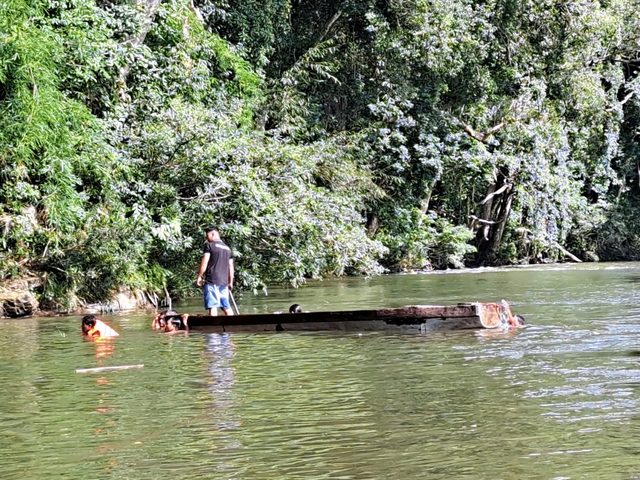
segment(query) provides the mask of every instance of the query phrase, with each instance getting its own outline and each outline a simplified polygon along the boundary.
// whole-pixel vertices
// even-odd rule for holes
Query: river
[[[527,326],[515,332],[467,331],[420,335],[377,332],[321,332],[168,336],[151,331],[149,312],[104,317],[122,336],[106,344],[84,341],[80,335],[80,317],[0,319],[0,479],[77,479],[403,479],[416,478],[523,479],[640,478],[640,355],[640,263],[622,263],[533,267],[342,279],[315,283],[299,289],[271,289],[268,296],[236,293],[238,305],[243,312],[286,311],[291,303],[300,303],[305,310],[336,310],[508,299],[514,311],[527,317]],[[75,373],[78,368],[144,363],[141,369],[90,374]],[[180,311],[202,312],[199,299],[175,305]]]

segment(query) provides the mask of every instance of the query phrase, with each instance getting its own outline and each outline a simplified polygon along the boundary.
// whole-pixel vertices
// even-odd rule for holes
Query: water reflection
[[[235,407],[236,396],[233,389],[235,382],[235,369],[232,365],[232,360],[235,354],[236,347],[229,333],[222,334],[209,334],[205,351],[209,365],[209,372],[211,379],[209,387],[213,397],[212,405],[216,421],[215,426],[220,430],[232,429],[241,425]],[[240,446],[238,442],[233,446]],[[224,439],[229,440],[230,436]]]
[[[95,357],[100,359],[108,357],[114,355],[116,345],[115,342],[109,339],[93,339],[91,340],[84,340],[92,342],[95,346]],[[99,362],[100,366],[103,362]]]
[[[122,334],[116,341],[91,343],[80,340],[77,318],[12,321],[0,320],[0,479],[31,478],[104,479],[295,478],[425,478],[434,479],[469,478],[636,478],[640,475],[637,422],[640,417],[640,360],[634,354],[640,347],[639,269],[638,264],[621,268],[598,267],[501,271],[357,279],[315,285],[308,289],[272,291],[272,297],[243,297],[241,310],[283,310],[295,302],[307,309],[346,308],[508,299],[516,312],[527,317],[527,327],[511,332],[455,332],[432,335],[348,334],[342,333],[226,334],[175,336],[155,335],[149,328],[149,315],[108,318]],[[75,368],[145,363],[145,369],[77,376]]]

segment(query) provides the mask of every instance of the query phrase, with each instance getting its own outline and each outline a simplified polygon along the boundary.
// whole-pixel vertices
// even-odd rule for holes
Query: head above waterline
[[[169,332],[178,331],[183,329],[182,321],[179,319],[173,319],[167,322],[167,324],[166,331]]]
[[[87,315],[83,317],[82,322],[82,333],[87,334],[95,327],[96,323],[96,319],[95,315]]]
[[[289,313],[302,313],[302,309],[300,305],[298,304],[292,304],[289,309]]]

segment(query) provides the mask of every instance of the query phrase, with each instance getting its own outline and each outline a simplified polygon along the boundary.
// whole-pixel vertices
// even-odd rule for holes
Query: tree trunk
[[[494,183],[489,186],[485,199],[487,200],[482,204],[478,214],[479,218],[491,222],[493,221],[491,213],[493,202],[493,195],[496,190],[496,185]],[[476,235],[476,240],[478,244],[478,249],[480,252],[480,246],[483,242],[487,242],[489,239],[490,224],[486,223],[482,223]]]
[[[510,214],[513,197],[513,188],[506,177],[502,172],[496,172],[495,181],[489,186],[486,197],[479,205],[478,217],[473,217],[475,222],[479,223],[479,227],[476,237],[476,245],[478,250],[477,257],[478,264],[493,264],[496,259],[496,253],[500,246],[504,234],[504,230]]]
[[[154,17],[160,5],[162,0],[135,0],[135,5],[143,11],[144,18],[140,29],[136,34],[129,37],[125,43],[126,46],[131,47],[140,47],[144,42],[146,37],[152,26]],[[131,64],[126,64],[121,70],[117,81],[118,91],[118,97],[124,101],[128,100],[128,96],[126,92],[126,80],[131,68]]]
[[[375,215],[371,213],[368,216],[367,223],[367,227],[368,233],[370,237],[374,237],[376,234],[379,227],[379,218]]]
[[[420,209],[423,214],[426,214],[428,211],[431,196],[437,182],[436,178],[430,183],[429,189],[426,193],[425,199],[424,197],[421,202]]]
[[[513,196],[512,188],[508,188],[499,202],[499,207],[496,212],[496,224],[492,226],[489,241],[486,247],[487,258],[491,258],[491,261],[495,260],[497,250],[499,249],[504,232],[505,227],[510,213]]]

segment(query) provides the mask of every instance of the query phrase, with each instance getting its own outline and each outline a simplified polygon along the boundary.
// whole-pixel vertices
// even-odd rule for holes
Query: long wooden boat
[[[220,333],[227,332],[296,331],[316,331],[329,330],[358,331],[385,330],[424,333],[440,330],[491,329],[508,328],[515,318],[506,301],[500,303],[461,303],[451,306],[414,305],[397,308],[387,308],[372,310],[338,311],[321,311],[294,313],[250,314],[227,316],[188,315],[187,322],[189,330]],[[167,320],[185,318],[180,315],[166,315]]]

